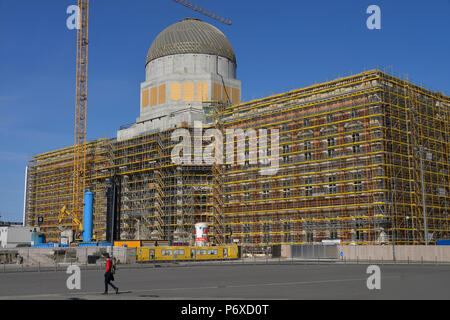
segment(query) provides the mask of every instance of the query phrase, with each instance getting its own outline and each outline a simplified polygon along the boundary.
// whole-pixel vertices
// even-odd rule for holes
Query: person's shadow
[[[118,291],[117,295],[118,294],[121,294],[132,293],[132,291]]]

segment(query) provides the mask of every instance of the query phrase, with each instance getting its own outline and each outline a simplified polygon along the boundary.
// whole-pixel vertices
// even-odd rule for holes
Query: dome
[[[221,31],[215,27],[198,19],[191,18],[187,18],[168,27],[161,32],[156,38],[149,49],[146,61],[146,65],[153,60],[169,55],[193,53],[215,55],[224,57],[236,63],[236,59],[234,51],[229,41]]]

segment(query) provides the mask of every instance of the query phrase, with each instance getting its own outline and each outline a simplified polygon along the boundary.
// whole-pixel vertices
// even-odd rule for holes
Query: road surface
[[[152,266],[136,268],[128,266],[119,266],[115,283],[120,288],[120,294],[116,295],[111,288],[108,296],[102,295],[104,287],[103,270],[81,270],[81,290],[67,290],[66,281],[70,275],[62,271],[53,271],[0,273],[0,299],[52,299],[223,299],[375,299],[450,299],[450,265],[379,265],[381,272],[381,289],[368,290],[366,281],[370,275],[366,273],[368,265],[348,265],[331,263],[329,264],[257,265],[225,265],[203,266],[163,267],[156,268]]]

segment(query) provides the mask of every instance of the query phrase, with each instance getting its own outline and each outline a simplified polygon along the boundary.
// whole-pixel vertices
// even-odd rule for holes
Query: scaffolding
[[[41,232],[45,233],[48,241],[59,241],[61,229],[70,229],[77,230],[70,218],[66,218],[62,220],[61,224],[58,224],[58,216],[61,208],[66,205],[69,211],[72,210],[73,186],[73,169],[74,147],[70,147],[38,155],[34,157],[29,161],[27,175],[25,218],[25,225],[39,227]],[[108,143],[108,139],[100,139],[95,141],[86,143],[86,169],[87,175],[86,186],[95,194],[99,192],[98,180],[93,173],[100,160],[99,156],[104,152],[104,148]],[[101,205],[100,201],[97,205]]]
[[[117,186],[117,204],[109,204],[116,206],[120,224],[118,237],[122,240],[164,240],[173,243],[184,243],[193,244],[195,222],[207,222],[212,224],[212,230],[218,230],[213,226],[217,221],[217,195],[213,196],[213,177],[211,165],[174,164],[171,159],[171,151],[176,143],[171,138],[172,130],[150,132],[124,141],[100,139],[87,144],[87,185],[94,194],[94,234],[97,240],[105,240],[107,231],[107,215],[108,207],[107,190],[113,178]],[[57,216],[62,204],[67,204],[70,211],[70,199],[72,195],[73,147],[35,156],[30,162],[28,172],[27,201],[27,225],[40,227],[47,237],[48,241],[54,242],[59,240],[59,231],[62,227],[71,225],[71,221],[63,221],[63,225],[58,225]],[[194,129],[183,124],[180,128],[186,129],[192,134]],[[45,223],[39,222],[37,217],[43,217]]]
[[[255,147],[245,136],[245,162],[240,164],[213,164],[173,163],[171,156],[174,146],[180,144],[172,129],[163,131],[154,130],[126,140],[102,139],[87,143],[87,185],[94,194],[94,234],[98,240],[106,240],[108,201],[106,193],[112,180],[117,184],[117,212],[120,227],[117,238],[124,240],[162,240],[174,243],[193,243],[194,227],[197,222],[208,222],[212,242],[216,244],[239,243],[249,252],[268,252],[271,245],[317,243],[323,240],[340,240],[342,244],[422,244],[450,238],[449,211],[450,190],[449,149],[449,97],[428,90],[380,71],[375,70],[237,105],[214,101],[204,102],[205,130],[213,127],[222,133],[228,129],[254,129],[259,137],[259,129],[279,129],[279,167],[274,175],[261,175],[260,171],[271,159],[270,149],[258,153],[258,164],[252,163],[249,158]],[[29,163],[27,172],[26,225],[40,227],[50,241],[58,241],[59,227],[72,227],[71,220],[64,220],[62,226],[57,223],[59,210],[65,203],[71,211],[73,184],[73,146],[35,156]],[[177,129],[184,129],[193,137],[196,130],[183,122]]]
[[[117,170],[116,174],[122,177],[121,181],[120,210],[120,238],[126,240],[140,239],[167,240],[174,243],[192,243],[195,223],[202,221],[203,217],[211,214],[211,209],[207,199],[211,198],[211,167],[207,166],[175,165],[171,159],[171,151],[176,143],[171,138],[172,130],[150,132],[141,136],[114,143],[114,154],[113,158],[114,166]],[[188,129],[192,134],[192,129],[184,123],[179,129]]]
[[[249,252],[265,252],[270,245],[318,243],[324,240],[339,240],[344,244],[424,244],[424,226],[428,221],[428,240],[449,238],[449,172],[448,149],[449,98],[375,70],[357,75],[226,108],[224,115],[225,129],[279,129],[279,171],[271,176],[260,175],[259,171],[265,159],[260,158],[256,166],[249,163],[249,155],[252,150],[248,136],[245,137],[246,164],[226,165],[224,172],[224,204],[225,226],[234,241],[239,241]],[[420,150],[427,150],[427,156],[422,157],[423,166],[420,165]],[[422,194],[422,179],[425,187]]]
[[[223,194],[224,180],[223,178],[224,174],[222,161],[216,161],[212,164],[213,192],[213,211],[212,218],[209,224],[212,231],[211,235],[215,238],[215,242],[220,245],[231,241],[231,229],[226,230],[224,223],[225,219],[224,214],[224,207]],[[205,122],[208,126],[208,128],[215,128],[224,137],[224,113],[226,108],[232,106],[228,98],[227,101],[203,101],[203,109],[205,117]],[[228,95],[224,86],[224,92]]]

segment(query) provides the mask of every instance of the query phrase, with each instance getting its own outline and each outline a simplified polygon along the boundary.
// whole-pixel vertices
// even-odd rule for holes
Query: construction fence
[[[316,245],[284,245],[274,246],[272,256],[276,258],[280,257],[292,259],[338,259],[339,255],[339,245],[322,245],[318,244]]]
[[[110,247],[80,247],[58,248],[26,248],[4,249],[0,251],[0,264],[15,264],[29,266],[54,266],[58,264],[84,264],[86,265],[101,264],[106,261],[105,257],[106,253],[119,264],[131,264],[136,262],[136,252],[135,248],[117,247],[108,246]]]
[[[413,245],[392,246],[392,245],[379,246],[375,245],[367,245],[365,246],[340,246],[339,249],[342,254],[341,259],[348,261],[394,261],[416,263],[429,262],[442,263],[446,263],[450,262],[450,246],[435,246]]]
[[[421,263],[450,263],[450,246],[441,246],[409,245],[396,246],[388,245],[366,245],[362,246],[344,245],[282,245],[273,247],[272,255],[274,258],[297,259],[331,259],[348,262],[390,262]]]

